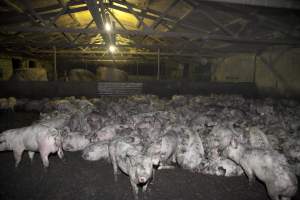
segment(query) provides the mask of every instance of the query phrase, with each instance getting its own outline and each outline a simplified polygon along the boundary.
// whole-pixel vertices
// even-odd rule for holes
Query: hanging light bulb
[[[107,22],[105,24],[105,30],[108,32],[110,32],[112,28],[111,29],[111,25]]]
[[[110,45],[109,47],[109,51],[112,53],[115,53],[116,51],[116,47],[114,45]]]

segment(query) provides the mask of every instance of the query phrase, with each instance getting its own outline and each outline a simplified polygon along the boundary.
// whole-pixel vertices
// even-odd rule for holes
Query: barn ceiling
[[[162,58],[191,59],[198,59],[202,57],[217,57],[244,52],[259,52],[272,46],[299,47],[300,43],[300,3],[292,0],[255,0],[249,1],[243,0],[128,0],[4,0],[0,2],[0,47],[2,52],[11,52],[40,57],[51,57],[55,51],[59,56],[72,59],[82,58],[89,59],[143,59],[147,60],[156,59],[158,52]]]

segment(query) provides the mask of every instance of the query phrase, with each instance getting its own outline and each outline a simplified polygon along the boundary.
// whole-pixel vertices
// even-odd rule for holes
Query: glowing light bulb
[[[108,32],[112,31],[111,30],[111,25],[109,23],[105,23],[105,30]]]
[[[116,52],[116,47],[114,45],[110,45],[109,47],[109,51],[112,53]]]

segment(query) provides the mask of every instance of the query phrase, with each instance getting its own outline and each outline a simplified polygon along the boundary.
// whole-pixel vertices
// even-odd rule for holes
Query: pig
[[[12,110],[13,111],[14,111],[15,107],[17,103],[17,102],[16,98],[12,97],[10,97],[6,100],[8,100],[8,108]]]
[[[79,111],[75,113],[70,117],[69,124],[68,124],[71,131],[77,132],[81,132],[87,135],[90,134],[91,130],[91,128],[89,124],[87,123],[87,119],[85,118],[85,114],[83,112]]]
[[[178,131],[179,131],[178,144],[176,152],[176,161],[178,165],[185,169],[186,169],[199,172],[200,171],[202,167],[201,165],[204,158],[204,150],[203,145],[201,139],[197,133],[191,131],[188,127],[184,126],[177,127]]]
[[[0,109],[7,109],[8,105],[8,100],[5,98],[0,98]]]
[[[15,111],[14,110],[14,109],[17,103],[16,99],[14,97],[11,97],[7,98],[0,98],[0,109],[7,110]]]
[[[248,178],[251,185],[255,177],[256,177],[265,183],[268,193],[272,200],[288,200],[297,193],[297,185],[298,185],[296,176],[287,162],[285,157],[274,150],[249,147],[238,143],[234,140],[232,140],[229,146],[224,150],[223,154],[227,157],[235,162],[242,167]]]
[[[58,129],[62,129],[67,126],[70,119],[70,116],[66,114],[57,113],[59,114],[57,114],[53,113],[54,116],[44,114],[40,114],[42,118],[42,119],[37,122],[36,123],[49,127],[55,128]]]
[[[299,136],[292,136],[286,140],[282,145],[282,148],[284,153],[288,158],[289,160],[299,162],[300,160],[300,140]]]
[[[44,106],[47,100],[32,100],[28,101],[25,105],[24,110],[27,111],[34,111],[39,112],[43,111]]]
[[[58,153],[59,158],[63,159],[62,143],[62,139],[60,133],[54,128],[50,128],[46,126],[38,124],[33,125],[21,128],[8,130],[3,132],[0,137],[0,151],[11,150],[13,151],[15,160],[15,166],[17,167],[21,160],[23,151],[27,149],[30,159],[32,160],[35,152],[39,152],[44,166],[46,169],[49,165],[48,157],[50,153]]]
[[[127,125],[117,124],[113,124],[115,125],[110,125],[106,126],[99,130],[95,133],[92,139],[92,142],[103,141],[107,140],[111,140],[118,135],[129,135],[132,131],[132,129]]]
[[[220,176],[224,176],[228,177],[233,176],[239,176],[243,174],[243,171],[240,166],[239,166],[234,162],[232,160],[219,157],[218,159],[210,160],[206,165],[201,171],[202,173],[215,175]]]
[[[152,155],[151,156],[156,158],[155,166],[156,165],[158,165],[158,169],[160,169],[170,165],[176,163],[176,157],[177,146],[179,145],[178,140],[178,134],[173,130],[169,130],[159,139],[158,139],[149,145],[146,151],[148,155]]]
[[[63,142],[62,144],[63,150],[68,151],[74,152],[75,151],[79,151],[85,149],[90,143],[90,138],[87,136],[80,134],[82,133],[76,132],[71,132],[69,133],[63,137]]]
[[[144,193],[146,190],[148,185],[151,180],[153,172],[153,162],[151,157],[147,156],[142,152],[143,148],[143,145],[141,145],[140,140],[136,137],[130,136],[119,138],[113,140],[109,145],[109,153],[113,168],[114,173],[115,181],[117,181],[118,168],[123,172],[129,176],[131,185],[133,190],[134,198],[138,200],[138,186],[141,186]]]
[[[77,111],[76,105],[75,107],[69,100],[54,100],[50,102],[51,105],[54,109],[59,111],[60,112],[66,112],[73,113]]]
[[[251,127],[249,130],[249,141],[252,147],[257,148],[272,149],[272,147],[268,140],[267,136],[264,133],[264,132],[257,127]]]
[[[91,131],[96,131],[100,129],[101,128],[103,119],[100,113],[94,112],[89,113],[86,117],[87,118],[87,122],[91,128],[93,130]]]
[[[109,152],[108,148],[109,144],[109,141],[101,141],[99,142],[93,143],[89,145],[83,150],[82,157],[85,160],[91,161],[95,161],[103,159],[105,160],[109,160]]]

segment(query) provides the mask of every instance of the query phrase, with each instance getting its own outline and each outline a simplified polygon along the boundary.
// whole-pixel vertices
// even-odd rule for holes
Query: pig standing
[[[151,181],[153,170],[153,163],[151,157],[147,156],[142,152],[143,148],[138,137],[130,136],[128,137],[118,138],[112,141],[109,146],[109,153],[113,166],[115,181],[117,181],[117,176],[118,168],[126,174],[128,174],[130,178],[130,182],[133,190],[134,198],[138,200],[138,185],[141,185],[143,189],[143,192],[145,192],[150,181]]]
[[[248,177],[250,184],[254,181],[255,176],[266,184],[267,189],[268,193],[272,200],[288,200],[297,193],[297,179],[294,173],[293,173],[284,156],[273,150],[269,150],[257,148],[248,148],[241,144],[239,144],[233,139],[230,144],[224,151],[224,155],[232,160],[241,166]]]
[[[23,151],[27,149],[30,159],[32,160],[35,152],[39,151],[44,167],[49,167],[49,162],[48,157],[50,153],[55,153],[56,151],[61,159],[63,158],[62,143],[62,139],[60,133],[56,129],[45,126],[40,124],[36,124],[31,126],[15,129],[8,130],[2,133],[0,137],[0,151],[11,150],[13,151],[15,160],[15,166],[17,167],[21,160]]]

